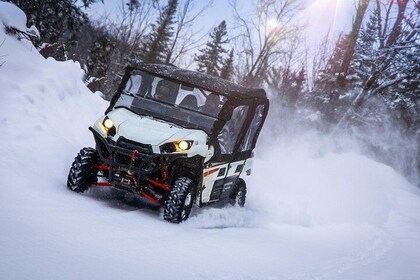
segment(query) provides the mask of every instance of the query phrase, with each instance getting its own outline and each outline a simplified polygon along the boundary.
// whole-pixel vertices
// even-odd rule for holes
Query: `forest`
[[[307,44],[304,31],[307,26],[314,23],[297,20],[309,1],[283,0],[264,0],[252,1],[252,14],[241,9],[241,1],[232,0],[225,3],[232,15],[209,30],[198,31],[194,28],[206,14],[213,1],[183,0],[137,0],[121,1],[120,7],[113,15],[106,14],[94,20],[88,12],[90,6],[104,4],[96,0],[8,0],[24,10],[28,18],[28,26],[35,25],[39,32],[39,36],[29,36],[43,57],[52,57],[59,61],[71,60],[78,61],[85,72],[85,82],[92,91],[101,91],[108,101],[114,93],[126,65],[140,63],[165,63],[222,77],[250,87],[264,87],[269,94],[271,106],[270,121],[276,123],[274,131],[279,135],[297,135],[308,130],[327,135],[334,139],[350,139],[359,146],[360,150],[377,160],[393,167],[413,183],[420,186],[420,37],[420,0],[354,0],[354,14],[348,28],[337,35],[329,31],[316,46]],[[7,30],[11,33],[20,31]]]

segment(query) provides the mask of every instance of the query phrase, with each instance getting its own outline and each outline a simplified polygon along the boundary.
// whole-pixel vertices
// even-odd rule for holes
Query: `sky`
[[[324,36],[330,27],[333,32],[337,33],[347,28],[351,25],[352,17],[355,12],[355,7],[354,0],[304,0],[306,2],[303,10],[296,19],[307,25],[306,34],[310,43],[316,41]],[[234,24],[234,20],[232,12],[227,0],[214,0],[213,5],[206,10],[197,22],[195,27],[205,32],[209,31],[223,20],[227,21],[228,27]],[[98,2],[88,9],[88,13],[94,18],[99,18],[102,14],[107,13],[112,15],[121,5],[121,1],[115,0],[104,0],[104,4]],[[255,0],[238,0],[238,4],[245,13],[251,13]],[[203,0],[198,0],[197,7],[202,5],[207,1]]]
[[[350,29],[355,11],[355,0],[302,0],[304,5],[302,11],[299,12],[295,18],[296,23],[305,26],[303,33],[302,51],[309,50],[308,59],[310,62],[312,55],[317,53],[318,46],[330,30],[330,38],[337,38],[340,33]],[[226,20],[228,29],[228,36],[234,36],[235,31],[231,29],[235,24],[235,19],[232,8],[229,3],[229,0],[213,0],[212,5],[204,11],[192,27],[194,32],[198,36],[203,36],[201,44],[204,44],[208,39],[208,35],[222,20]],[[98,2],[89,7],[87,12],[92,19],[99,19],[105,14],[111,17],[116,16],[125,0],[104,0],[104,3]],[[246,18],[254,13],[255,3],[259,0],[236,0],[239,9],[242,15]],[[195,68],[194,55],[191,52],[176,62],[179,67],[190,68]],[[209,1],[203,0],[195,0],[194,3],[197,10],[202,8]],[[201,48],[200,44],[197,49]]]
[[[307,28],[306,32],[309,42],[315,41],[319,38],[323,38],[330,28],[332,32],[336,34],[349,29],[352,23],[352,18],[356,11],[354,3],[354,0],[308,0],[307,6],[302,13],[301,16],[302,21],[307,23]]]

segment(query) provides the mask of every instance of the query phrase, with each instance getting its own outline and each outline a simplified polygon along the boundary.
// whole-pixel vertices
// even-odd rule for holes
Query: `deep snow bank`
[[[1,3],[0,16],[0,24],[8,28],[13,28],[20,31],[31,35],[39,38],[39,33],[36,27],[32,25],[29,29],[26,25],[27,19],[25,13],[21,10],[15,8],[17,7],[10,3]]]
[[[247,178],[249,191],[247,208],[241,209],[237,207],[198,209],[186,223],[174,225],[163,222],[158,211],[143,209],[141,204],[126,204],[107,190],[93,189],[83,196],[69,192],[65,185],[68,168],[76,153],[81,147],[94,144],[88,128],[103,112],[107,104],[96,95],[89,92],[81,80],[82,73],[78,64],[42,58],[29,42],[5,35],[0,25],[0,42],[5,41],[0,51],[5,63],[0,69],[0,119],[2,130],[0,139],[0,279],[15,279],[264,279],[418,279],[420,275],[420,236],[420,201],[418,191],[391,169],[354,152],[339,153],[330,151],[323,138],[318,136],[293,137],[286,140],[269,134],[274,129],[268,126],[263,133],[266,140],[261,143],[252,176]],[[0,2],[0,11],[7,4]]]
[[[44,59],[37,51],[31,43],[26,40],[19,40],[14,36],[6,35],[3,24],[7,24],[22,29],[26,26],[26,18],[21,10],[17,9],[14,5],[2,2],[0,8],[0,16],[7,14],[8,20],[0,24],[0,42],[4,43],[0,46],[0,55],[5,62],[0,69],[0,99],[0,118],[3,130],[8,132],[0,135],[1,143],[8,143],[0,148],[4,159],[0,164],[6,165],[16,163],[43,168],[50,157],[58,157],[64,159],[69,159],[69,153],[74,153],[79,146],[86,143],[90,136],[86,128],[102,113],[106,103],[88,90],[81,80],[83,74],[79,64],[71,61],[63,62],[58,62],[53,59]],[[75,146],[74,150],[70,152],[66,145]],[[2,180],[7,179],[2,176]]]

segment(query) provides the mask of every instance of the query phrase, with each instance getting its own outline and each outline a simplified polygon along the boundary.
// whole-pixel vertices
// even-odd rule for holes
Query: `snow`
[[[210,208],[196,209],[188,221],[177,226],[163,221],[161,212],[138,201],[126,202],[123,195],[108,189],[92,189],[82,195],[70,192],[65,186],[68,169],[78,150],[84,146],[93,145],[93,138],[87,129],[104,111],[107,105],[97,94],[92,94],[81,81],[82,71],[77,63],[43,59],[30,43],[4,34],[0,27],[0,42],[5,41],[0,51],[5,63],[0,68],[0,118],[2,130],[0,137],[0,279],[7,279],[409,279],[420,279],[420,192],[391,168],[351,151],[339,153],[330,149],[327,141],[318,135],[306,137],[293,137],[273,135],[274,127],[265,127],[252,177],[247,177],[249,194],[246,207]],[[0,2],[0,12],[6,4]]]
[[[18,8],[14,5],[10,3],[2,2],[4,3],[0,3],[1,7],[0,12],[0,21],[4,27],[10,27],[37,37],[39,36],[39,32],[35,26],[31,26],[30,28],[27,28],[26,23],[27,19],[23,11]]]

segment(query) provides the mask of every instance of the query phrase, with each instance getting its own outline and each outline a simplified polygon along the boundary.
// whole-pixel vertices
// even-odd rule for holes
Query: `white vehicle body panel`
[[[184,128],[149,116],[141,116],[136,114],[125,108],[118,108],[108,113],[107,117],[112,120],[116,129],[115,136],[108,136],[103,125],[104,117],[102,117],[95,122],[93,128],[105,138],[110,138],[115,141],[122,137],[139,143],[148,144],[152,146],[153,153],[160,154],[160,146],[166,143],[183,140],[193,141],[193,143],[190,149],[181,153],[189,157],[199,155],[205,158],[204,162],[208,162],[212,157],[214,153],[214,147],[207,144],[208,136],[204,131]],[[233,188],[237,177],[242,173],[250,169],[252,163],[252,159],[248,159],[227,163],[213,164],[211,167],[203,169],[202,184],[201,203],[205,203],[212,202],[211,196],[216,181],[219,181],[218,188],[222,185],[223,191],[228,191]],[[177,154],[182,152],[173,152]]]
[[[164,121],[147,116],[140,116],[124,108],[118,108],[108,113],[107,115],[113,122],[116,128],[116,134],[111,137],[116,142],[120,136],[139,143],[150,144],[154,153],[161,153],[160,146],[163,144],[171,142],[184,140],[193,141],[193,143],[190,149],[182,153],[190,157],[197,155],[210,159],[214,152],[214,148],[207,146],[207,135],[204,131],[184,128]],[[102,124],[104,117],[102,117],[95,122],[94,129],[99,132],[102,136],[106,137],[106,133]]]
[[[223,185],[223,190],[227,191],[234,187],[235,180],[228,180],[230,179],[238,177],[241,173],[243,169],[245,164],[245,160],[241,160],[239,161],[233,162],[229,164],[228,163],[210,167],[211,168],[204,169],[203,174],[203,188],[202,195],[201,199],[202,203],[207,203],[212,201],[211,196],[214,187],[215,181],[222,179],[226,179]],[[227,170],[221,173],[220,174],[220,170],[224,170],[223,169]],[[239,169],[238,166],[242,166]]]
[[[203,170],[203,188],[202,192],[201,201],[202,203],[206,203],[210,201],[210,197],[212,192],[215,181],[225,178],[227,172],[223,172],[225,173],[219,175],[219,171],[224,168],[228,169],[228,163],[225,164],[222,164],[208,168]]]

